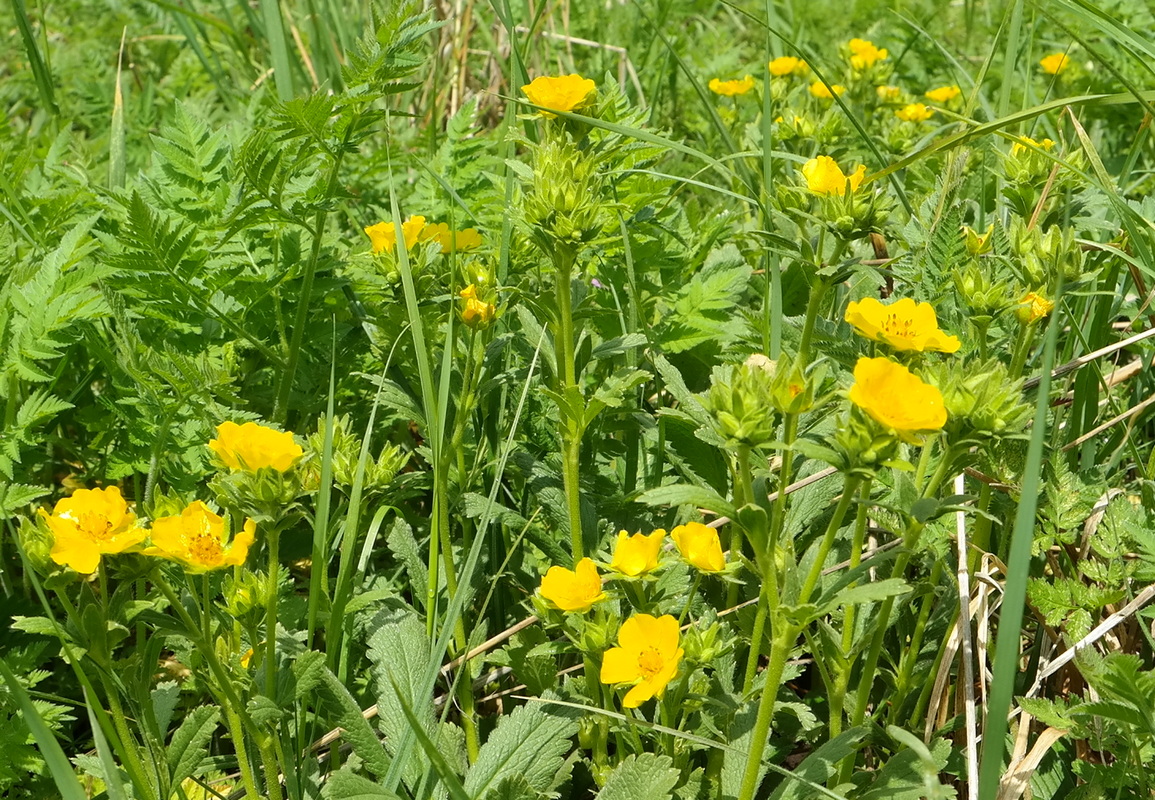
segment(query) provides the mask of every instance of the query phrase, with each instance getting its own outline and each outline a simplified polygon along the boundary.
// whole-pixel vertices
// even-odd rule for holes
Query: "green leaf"
[[[396,755],[398,745],[411,728],[410,715],[419,721],[424,737],[431,740],[437,727],[429,697],[424,694],[424,676],[430,668],[430,647],[424,623],[411,608],[397,603],[388,606],[376,614],[371,623],[367,655],[371,662],[377,692],[378,726],[390,755]],[[413,790],[418,786],[429,766],[419,749],[412,749],[406,761],[400,765],[404,782]]]
[[[322,793],[325,800],[398,800],[398,796],[373,782],[352,772],[347,766],[329,775]]]
[[[638,498],[638,502],[653,506],[672,506],[689,505],[704,508],[720,515],[734,518],[737,514],[735,507],[728,501],[710,489],[686,484],[673,484],[654,488],[645,492]]]
[[[771,796],[771,800],[800,800],[805,797],[810,797],[808,788],[802,780],[823,785],[835,771],[839,762],[854,753],[865,737],[867,732],[865,728],[860,727],[848,730],[830,740],[808,755],[792,773],[792,777],[786,778],[776,791]]]
[[[679,773],[672,765],[672,760],[668,756],[651,753],[629,756],[619,763],[607,777],[604,786],[597,796],[598,800],[636,800],[641,797],[650,800],[664,800],[671,797],[671,793],[679,778]]]
[[[877,602],[910,592],[911,588],[902,578],[890,578],[882,580],[858,585],[841,591],[833,597],[821,604],[819,616],[823,616],[843,606],[848,606],[856,604]]]
[[[921,740],[894,726],[888,726],[888,732],[907,747],[890,757],[882,768],[875,775],[868,790],[862,794],[860,800],[920,800],[928,796],[928,787],[941,787],[940,792],[948,789],[939,782],[938,776],[946,764],[951,748],[946,740],[936,739],[930,749]],[[944,794],[931,795],[933,797],[948,797],[954,794]]]
[[[342,739],[350,744],[354,752],[364,763],[367,770],[379,778],[383,778],[388,771],[391,761],[376,734],[353,696],[341,681],[325,665],[322,657],[319,690],[327,705],[326,709],[342,732]]]
[[[465,789],[472,798],[481,797],[506,776],[523,775],[534,790],[545,791],[550,787],[553,777],[562,767],[565,753],[572,745],[569,739],[577,733],[578,726],[574,714],[570,710],[547,709],[537,702],[516,709],[508,716],[502,717],[497,726],[480,750],[477,760],[466,777]]]
[[[166,754],[172,784],[178,785],[193,773],[208,755],[207,747],[218,725],[219,709],[208,706],[199,706],[187,714],[173,735]]]

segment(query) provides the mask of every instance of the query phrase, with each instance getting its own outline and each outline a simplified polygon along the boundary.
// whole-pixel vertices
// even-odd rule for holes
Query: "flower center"
[[[650,680],[661,671],[664,665],[664,659],[657,648],[651,646],[642,649],[639,654],[637,662],[639,671],[646,680]]]
[[[190,555],[195,562],[208,566],[218,565],[222,561],[223,552],[220,542],[216,537],[206,533],[192,537],[188,543],[188,550]]]
[[[79,530],[94,543],[103,543],[109,541],[112,537],[112,522],[106,517],[97,513],[88,512],[80,514],[77,524]]]
[[[913,337],[915,333],[912,329],[912,320],[908,318],[902,318],[894,313],[890,313],[882,321],[882,329],[889,335],[905,339]]]

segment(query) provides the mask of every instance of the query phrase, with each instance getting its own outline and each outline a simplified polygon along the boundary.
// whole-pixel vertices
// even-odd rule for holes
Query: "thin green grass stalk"
[[[1026,592],[1030,569],[1031,550],[1043,463],[1050,398],[1051,372],[1054,364],[1061,314],[1055,313],[1050,319],[1046,335],[1033,425],[1024,468],[1021,491],[1012,534],[996,644],[981,755],[979,800],[996,800],[1002,771],[1009,712],[1015,687]],[[1061,274],[1056,299],[1062,296]]]
[[[38,91],[46,109],[53,115],[59,115],[59,110],[55,101],[54,85],[47,56],[41,52],[26,11],[24,0],[11,0],[12,7]]]
[[[276,88],[281,102],[287,102],[294,97],[293,75],[289,56],[290,50],[288,39],[286,35],[282,9],[279,0],[259,0],[263,18],[265,35],[269,48],[269,53],[273,68]]]
[[[313,240],[309,258],[305,265],[300,291],[297,300],[298,304],[284,372],[280,378],[273,414],[274,420],[283,424],[287,418],[289,401],[302,346],[310,308],[313,285],[318,264],[328,215],[325,210],[318,210],[313,227]],[[351,134],[347,132],[346,139],[336,151],[327,181],[326,196],[332,197],[336,190],[340,166]]]
[[[109,800],[127,800],[128,795],[116,764],[109,750],[109,746],[91,708],[92,704],[87,697],[85,706],[92,731],[95,747],[104,772],[105,788]]]
[[[321,598],[328,595],[328,571],[329,559],[327,553],[329,520],[332,497],[332,467],[335,403],[336,332],[334,319],[334,328],[330,354],[330,376],[321,459],[319,483],[316,498],[311,559],[306,642],[311,645],[316,631]]]
[[[486,540],[485,534],[491,521],[505,468],[513,449],[514,440],[537,367],[545,337],[544,330],[536,346],[506,439],[504,447],[499,456],[486,506],[480,518],[477,533],[462,569],[463,590],[451,598],[439,633],[430,651],[430,666],[422,682],[420,696],[431,696],[440,677],[440,666],[447,650],[451,636],[451,628],[459,618],[467,597],[472,594],[469,589]],[[401,780],[402,768],[414,743],[411,730],[406,732],[398,743],[393,762],[382,783],[387,791],[395,791]]]
[[[370,446],[384,378],[389,365],[387,363],[372,403],[345,513],[335,588],[326,630],[327,638],[326,642],[331,670],[342,680],[346,678],[350,657],[349,648],[343,646],[345,608],[353,592],[354,556],[360,523],[365,474],[370,457]]]
[[[4,658],[0,655],[0,675],[20,710],[22,721],[32,735],[62,800],[88,800],[88,796],[76,775],[68,758],[45,722],[26,691],[20,684]]]

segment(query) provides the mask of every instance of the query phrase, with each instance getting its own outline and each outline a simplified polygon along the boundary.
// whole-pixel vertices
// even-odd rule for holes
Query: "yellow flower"
[[[708,88],[717,94],[724,96],[733,96],[742,95],[754,88],[754,80],[750,75],[746,75],[745,77],[739,80],[734,80],[722,81],[716,78],[709,81]]]
[[[961,93],[960,88],[956,85],[938,87],[925,93],[925,97],[935,103],[946,103],[958,97]]]
[[[907,105],[900,109],[896,110],[895,115],[902,120],[910,122],[920,122],[928,120],[933,116],[934,111],[928,108],[925,104],[919,103],[913,103]]]
[[[901,96],[901,90],[898,86],[882,85],[876,86],[876,94],[878,98],[884,102],[895,102],[899,100]]]
[[[1029,292],[1019,302],[1019,307],[1015,312],[1024,324],[1030,324],[1044,318],[1050,314],[1055,304],[1036,292]]]
[[[769,62],[768,67],[770,74],[776,77],[781,77],[792,74],[797,75],[804,75],[810,70],[805,61],[795,57],[785,56],[775,58]]]
[[[870,41],[854,38],[847,44],[851,53],[850,60],[851,66],[856,70],[862,71],[871,67],[878,61],[886,60],[889,56],[887,49],[879,49]]]
[[[1037,141],[1029,137],[1023,136],[1019,138],[1019,141],[1013,142],[1011,152],[1012,156],[1019,156],[1028,151],[1029,147],[1050,151],[1055,146],[1055,142],[1049,138],[1047,138],[1041,141]]]
[[[651,698],[662,696],[668,683],[677,676],[679,662],[685,652],[679,646],[680,633],[678,622],[673,616],[667,615],[657,618],[647,614],[637,614],[624,622],[618,636],[619,646],[605,651],[599,679],[604,684],[634,684],[625,696],[622,703],[624,708],[635,708]]]
[[[463,323],[471,327],[487,324],[494,318],[496,310],[494,305],[480,300],[477,295],[477,288],[475,284],[470,284],[458,294],[465,302],[461,315]]]
[[[545,109],[564,112],[572,112],[584,108],[593,102],[596,91],[596,85],[594,81],[575,74],[555,77],[540,76],[527,85],[521,87],[529,102],[542,108],[541,115],[550,118],[558,116]]]
[[[50,554],[55,563],[67,566],[80,573],[91,574],[97,569],[101,555],[121,553],[139,544],[147,535],[147,531],[136,525],[135,515],[129,511],[118,487],[112,486],[102,489],[79,489],[70,496],[57,502],[51,515],[40,508],[40,513],[55,539]]]
[[[392,251],[396,245],[395,225],[391,222],[381,222],[364,228],[364,232],[368,235],[371,241],[373,255],[376,255],[388,250]],[[402,233],[405,240],[406,249],[410,250],[422,238],[421,234],[425,227],[425,216],[414,216],[402,223]]]
[[[658,558],[661,546],[666,533],[665,529],[657,529],[648,536],[639,532],[632,535],[623,530],[619,532],[610,568],[615,571],[630,577],[637,577],[658,568]]]
[[[476,228],[469,228],[455,232],[447,232],[438,236],[442,253],[458,252],[476,249],[482,245],[482,237]]]
[[[822,99],[832,99],[834,95],[840,96],[846,91],[845,87],[837,84],[833,84],[829,86],[819,81],[811,84],[808,90],[812,96]]]
[[[858,360],[854,372],[855,382],[849,391],[849,399],[881,425],[894,430],[904,441],[919,443],[919,432],[939,430],[946,424],[947,416],[942,395],[938,388],[924,382],[905,367],[887,358],[871,358],[863,357]]]
[[[152,547],[145,550],[146,554],[159,556],[182,563],[189,572],[199,573],[243,564],[255,537],[256,523],[252,520],[246,520],[242,531],[230,542],[223,518],[211,511],[203,502],[196,500],[189,504],[180,515],[159,518],[153,521],[151,533]]]
[[[934,351],[954,354],[960,347],[959,339],[940,330],[934,309],[929,303],[917,303],[909,298],[903,298],[892,304],[885,305],[875,298],[868,297],[858,301],[850,301],[844,319],[854,327],[856,333],[865,337],[888,345],[898,351],[912,351],[919,352]]]
[[[1068,65],[1070,61],[1069,57],[1064,53],[1055,53],[1045,56],[1040,60],[1039,65],[1045,73],[1052,75],[1057,75],[1063,71]]]
[[[253,648],[248,648],[240,657],[240,663],[243,668],[248,669],[254,654]]]
[[[801,170],[810,191],[822,195],[828,195],[833,194],[842,195],[846,192],[848,182],[851,193],[857,190],[865,178],[866,170],[865,165],[859,165],[851,175],[844,174],[835,161],[830,156],[819,156],[808,161]]]
[[[281,472],[287,471],[303,454],[303,450],[295,441],[291,432],[282,432],[251,422],[238,425],[230,420],[217,426],[217,438],[207,443],[225,466],[232,470],[256,471],[264,467],[270,467]]]
[[[724,570],[726,565],[717,530],[698,522],[690,522],[676,527],[671,531],[671,536],[683,559],[692,566],[704,572],[719,572]]]
[[[595,603],[605,598],[601,585],[601,580],[594,562],[588,557],[580,560],[572,571],[556,565],[549,568],[541,582],[540,590],[541,596],[563,611],[585,612]]]

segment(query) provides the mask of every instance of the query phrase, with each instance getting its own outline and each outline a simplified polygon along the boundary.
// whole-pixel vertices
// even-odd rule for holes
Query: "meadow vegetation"
[[[12,1],[0,41],[0,379],[0,795],[15,800],[371,800],[621,800],[1155,798],[1155,443],[1151,419],[1155,281],[1155,14],[1147,0],[861,0],[433,0]]]

